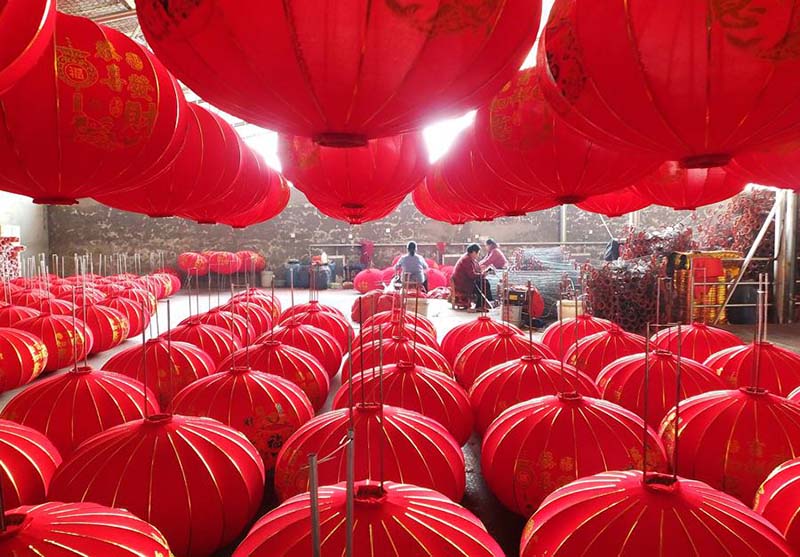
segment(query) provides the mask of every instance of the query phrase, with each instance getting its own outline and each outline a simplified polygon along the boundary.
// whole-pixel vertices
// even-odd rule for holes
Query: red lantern
[[[462,349],[473,341],[486,336],[499,333],[504,330],[510,329],[517,334],[522,334],[521,330],[515,326],[510,324],[495,320],[486,315],[482,314],[475,319],[452,328],[451,330],[446,333],[441,343],[441,352],[447,358],[449,362],[454,363],[458,354]]]
[[[189,275],[206,276],[209,271],[209,267],[207,258],[201,254],[193,252],[186,252],[178,255],[178,267]]]
[[[773,471],[759,489],[755,499],[754,510],[761,515],[777,528],[786,539],[794,552],[800,551],[800,524],[798,520],[800,507],[800,458],[795,458],[780,465]]]
[[[398,322],[402,318],[403,322],[408,324],[418,330],[424,330],[436,339],[437,336],[436,329],[431,321],[425,317],[412,311],[408,311],[400,307],[375,313],[361,322],[361,330],[367,330],[382,324]]]
[[[280,315],[280,322],[282,323],[288,321],[289,317],[309,311],[313,308],[317,308],[323,311],[344,316],[344,313],[336,307],[319,303],[317,300],[312,300],[304,304],[297,304],[290,307],[283,311]]]
[[[103,292],[91,286],[83,286],[81,287],[75,288],[74,293],[67,293],[64,298],[65,300],[72,301],[79,307],[98,303],[104,300],[106,296]]]
[[[450,207],[440,205],[433,197],[429,189],[426,181],[418,184],[412,193],[412,202],[420,213],[430,219],[455,225],[462,225],[471,220],[469,215],[457,212]]]
[[[0,33],[4,38],[0,56],[0,94],[10,88],[33,67],[46,50],[54,33],[56,14],[55,2],[48,0],[10,0],[6,0],[0,10]]]
[[[745,179],[739,177],[723,168],[699,168],[687,169],[680,167],[678,163],[670,161],[665,163],[654,173],[635,183],[634,190],[651,204],[671,207],[677,210],[694,210],[700,207],[723,201],[742,192],[747,183]]]
[[[397,206],[425,176],[429,165],[427,150],[421,132],[393,137],[385,137],[371,140],[364,146],[345,149],[333,147],[324,147],[305,137],[279,136],[278,150],[285,176],[321,211],[329,216],[355,224],[360,224],[384,216],[387,211]]]
[[[783,398],[758,389],[750,388],[735,390],[715,391],[690,398],[680,405],[676,439],[675,410],[670,411],[661,424],[661,435],[670,454],[677,440],[680,445],[677,461],[677,472],[683,476],[695,478],[736,497],[746,504],[751,504],[759,486],[778,464],[800,455],[800,406]]]
[[[637,354],[621,358],[606,366],[597,377],[597,383],[604,399],[628,409],[647,421],[650,426],[657,428],[667,413],[676,403],[676,389],[679,372],[680,378],[681,400],[707,392],[726,389],[725,383],[708,367],[688,358],[678,359],[673,353],[663,350],[658,350],[649,354]]]
[[[416,486],[386,482],[382,484],[360,482],[355,486],[354,502],[353,555],[369,555],[415,557],[449,557],[456,554],[472,557],[501,557],[503,552],[478,519],[465,509],[437,492]],[[260,519],[234,553],[232,557],[305,557],[313,552],[314,544],[309,526],[313,511],[309,492],[293,498]],[[347,515],[347,486],[343,484],[321,487],[318,494],[321,530],[321,551],[325,554],[341,554],[346,551],[345,529],[340,527]]]
[[[14,327],[28,332],[40,338],[47,348],[47,357],[44,372],[50,372],[67,367],[86,357],[94,343],[94,336],[83,321],[72,317],[47,314],[43,314],[17,323]]]
[[[79,367],[68,373],[47,378],[20,392],[11,399],[1,413],[0,417],[32,428],[44,434],[58,449],[62,456],[67,457],[84,441],[96,434],[123,423],[142,418],[148,414],[156,414],[159,410],[155,396],[151,393],[146,393],[143,385],[137,381],[115,373],[98,371],[88,367]]]
[[[617,218],[644,209],[650,205],[650,202],[637,193],[635,189],[631,187],[623,188],[609,193],[594,195],[575,205],[579,208],[584,211],[600,214],[612,218]]]
[[[278,457],[275,474],[275,486],[278,496],[283,500],[309,490],[308,454],[313,453],[330,457],[319,461],[319,485],[330,485],[345,480],[346,451],[342,450],[341,443],[347,436],[348,428],[353,427],[357,441],[355,445],[355,477],[357,481],[368,479],[378,480],[381,469],[386,480],[397,481],[434,489],[456,501],[461,500],[465,487],[464,457],[459,446],[442,425],[416,412],[377,404],[357,404],[352,411],[348,409],[334,410],[316,417],[300,428],[284,445]]]
[[[354,335],[353,328],[345,317],[337,313],[323,311],[317,304],[309,307],[308,311],[290,316],[289,319],[302,324],[312,326],[325,331],[335,338],[343,352],[348,349],[349,342],[353,340]]]
[[[0,487],[5,505],[12,509],[20,505],[30,505],[44,502],[50,482],[62,460],[55,446],[43,435],[34,429],[4,420],[0,420]],[[0,535],[0,544],[4,538]]]
[[[34,309],[44,313],[48,313],[57,315],[70,316],[78,312],[77,306],[70,301],[50,297],[34,304]]]
[[[401,362],[384,366],[381,373],[367,373],[355,376],[352,380],[352,399],[357,402],[384,403],[392,406],[417,412],[440,423],[454,438],[459,445],[463,446],[469,439],[472,433],[473,420],[472,411],[467,393],[452,379],[438,371],[425,368],[409,362]],[[336,409],[348,408],[351,391],[351,382],[342,385],[334,398],[332,407]]]
[[[357,347],[346,357],[342,364],[342,381],[347,382],[351,376],[356,376],[370,369],[389,364],[394,364],[405,361],[442,373],[453,378],[453,372],[451,366],[438,350],[427,345],[415,343],[413,339],[406,337],[392,337],[382,341],[376,340]]]
[[[643,469],[645,458],[647,469],[661,471],[666,469],[666,457],[663,446],[656,433],[648,428],[648,453],[644,458],[642,438],[645,425],[638,416],[614,404],[597,399],[583,397],[575,392],[556,396],[544,396],[518,404],[505,411],[491,424],[484,437],[481,453],[481,467],[489,488],[507,508],[521,515],[530,516],[550,493],[574,480],[608,470]]]
[[[352,346],[352,349],[356,349],[361,346],[383,339],[389,339],[399,337],[407,338],[419,344],[424,344],[440,353],[440,348],[436,338],[424,329],[415,327],[414,324],[393,322],[367,328],[362,325],[358,336]]]
[[[684,357],[690,358],[698,362],[703,362],[711,355],[724,349],[743,345],[742,341],[734,334],[719,328],[710,326],[700,322],[694,322],[690,325],[681,327],[679,332],[678,327],[669,327],[661,330],[651,337],[651,342],[658,348],[678,354],[680,348],[680,354]]]
[[[11,294],[11,304],[30,307],[36,307],[43,301],[45,301],[50,298],[50,294],[46,290],[36,289],[25,289]]]
[[[437,288],[444,288],[448,287],[449,281],[448,277],[441,271],[437,269],[432,268],[427,271],[428,289],[429,291],[433,290]]]
[[[103,370],[116,372],[141,382],[155,393],[162,408],[167,408],[175,394],[187,385],[214,372],[214,363],[206,353],[193,345],[183,342],[174,342],[159,338],[149,340],[142,346],[137,346],[126,349],[112,356],[103,366]]]
[[[586,374],[593,379],[596,379],[602,369],[610,363],[623,357],[644,352],[646,348],[646,338],[625,331],[615,324],[608,329],[581,339],[576,344],[569,347],[564,356],[564,360]]]
[[[229,330],[224,329],[218,326],[201,323],[199,320],[190,318],[189,320],[162,335],[164,339],[188,343],[198,348],[210,357],[213,363],[212,371],[221,371],[220,364],[233,353],[242,347],[236,336]]]
[[[581,314],[574,318],[563,319],[563,321],[556,321],[546,328],[541,341],[546,345],[561,358],[578,340],[591,335],[611,329],[614,324],[610,321],[595,317],[589,314]]]
[[[523,533],[520,557],[550,556],[563,557],[580,554],[613,555],[620,557],[638,557],[646,555],[689,555],[704,556],[733,555],[752,557],[777,557],[791,555],[791,550],[775,529],[765,520],[737,500],[698,481],[657,474],[643,474],[635,471],[612,471],[581,479],[558,490],[548,497],[528,523]]]
[[[376,313],[400,309],[401,300],[399,294],[395,292],[389,293],[384,293],[382,288],[370,291],[363,295],[356,298],[351,307],[350,315],[352,320],[357,323],[362,323],[367,319]]]
[[[477,112],[475,124],[477,150],[492,170],[507,183],[509,189],[515,189],[534,197],[543,208],[558,204],[581,202],[592,196],[621,189],[652,172],[663,158],[604,146],[596,143],[577,131],[556,114],[543,97],[539,82],[540,69],[535,67],[519,71],[514,77],[488,105]]]
[[[243,316],[234,314],[229,311],[216,308],[202,314],[188,318],[182,321],[179,325],[184,325],[197,322],[204,324],[216,326],[232,332],[241,345],[245,346],[245,342],[256,338],[255,332],[251,324]]]
[[[157,527],[177,554],[192,557],[205,556],[236,538],[258,510],[264,489],[264,467],[257,451],[243,435],[213,419],[181,416],[159,415],[118,426],[89,439],[61,466],[52,481],[49,498],[62,501],[88,501],[126,509]]]
[[[800,119],[800,85],[795,78],[800,67],[800,59],[788,45],[793,42],[798,22],[793,2],[750,11],[743,7],[694,2],[644,3],[632,7],[610,0],[559,0],[540,39],[539,62],[544,68],[541,85],[550,102],[583,132],[602,139],[614,139],[651,152],[666,160],[679,161],[683,168],[706,168],[726,165],[734,156],[793,135]]]
[[[548,359],[556,359],[555,354],[545,345],[521,335],[509,327],[496,333],[485,336],[475,340],[466,345],[458,354],[453,367],[456,378],[462,386],[469,389],[477,377],[494,366],[525,356],[538,356]]]
[[[228,275],[235,274],[239,269],[239,259],[234,253],[228,252],[221,252],[212,252],[209,258],[209,270],[214,273]]]
[[[738,155],[728,169],[732,172],[743,177],[744,181],[797,191],[800,190],[800,176],[798,172],[800,168],[799,152],[795,141],[791,141],[772,147],[768,150],[751,151]]]
[[[129,337],[130,323],[125,315],[119,311],[103,305],[96,304],[83,307],[82,312],[86,325],[91,332],[94,341],[89,353],[95,354],[109,350],[117,346]]]
[[[302,425],[314,417],[314,410],[303,391],[293,383],[276,375],[256,371],[250,367],[242,366],[203,378],[189,385],[180,391],[173,401],[173,410],[179,414],[212,418],[244,434],[258,450],[267,471],[273,470],[279,450],[287,439]]]
[[[15,327],[18,322],[31,318],[39,316],[41,314],[39,310],[25,306],[15,305],[7,305],[9,306],[0,307],[0,327]]]
[[[483,435],[495,419],[505,410],[521,402],[544,396],[575,392],[587,397],[600,398],[600,391],[591,379],[568,364],[562,364],[559,360],[545,359],[539,356],[521,356],[523,357],[494,366],[477,377],[469,391],[470,401],[476,417],[476,431]]]
[[[722,378],[729,388],[753,386],[759,387],[781,396],[787,396],[800,385],[800,355],[767,342],[760,342],[739,346],[734,346],[720,351],[707,358],[704,363]]]
[[[46,370],[49,357],[49,353],[46,345],[41,338],[27,331],[23,328],[0,328],[0,393],[17,388],[30,382]]]
[[[103,300],[99,305],[113,309],[119,312],[128,320],[129,326],[129,331],[126,338],[133,338],[139,336],[149,324],[151,319],[150,314],[145,312],[145,309],[132,300],[118,295],[112,295]]]
[[[277,341],[304,351],[315,357],[321,364],[331,378],[336,375],[342,362],[343,352],[335,338],[328,333],[315,327],[291,320],[278,327],[262,336],[257,342],[264,340]]]
[[[312,22],[306,7],[294,6],[289,10],[266,4],[253,11],[242,11],[240,5],[227,0],[217,0],[212,4],[186,9],[151,1],[141,7],[138,15],[149,44],[180,80],[217,107],[257,125],[300,136],[312,137],[320,143],[338,146],[361,145],[369,138],[390,136],[416,129],[445,114],[460,114],[486,101],[519,67],[532,46],[538,29],[541,1],[519,0],[489,6],[477,3],[431,3],[412,7],[392,2],[376,6],[362,1],[337,11],[332,3],[314,7],[331,16]],[[269,37],[269,41],[251,41],[246,37]]]
[[[257,203],[244,211],[219,218],[219,223],[228,225],[236,229],[246,228],[272,219],[279,215],[288,205],[291,195],[288,183],[280,174],[273,170],[263,161],[259,158],[258,162],[261,167],[260,183],[266,187]],[[253,268],[241,266],[250,263],[243,260],[237,251],[240,262],[239,272],[251,272]]]
[[[245,272],[251,272],[260,273],[266,269],[266,258],[261,254],[251,251],[238,251],[236,254],[240,261],[240,268]]]
[[[219,370],[230,370],[245,363],[254,369],[270,374],[279,376],[290,381],[302,389],[311,402],[314,410],[320,410],[326,402],[330,386],[330,382],[326,371],[315,357],[305,351],[274,341],[265,340],[249,347],[238,350],[219,365]]]
[[[260,336],[268,332],[273,327],[273,320],[271,312],[260,305],[245,301],[241,299],[236,299],[220,307],[220,309],[245,318],[251,327],[256,337]],[[244,344],[248,344],[255,339],[252,337],[244,340]]]
[[[242,300],[259,305],[270,312],[274,320],[279,318],[282,310],[280,300],[277,298],[261,290],[251,288],[233,296],[230,300]]]
[[[147,290],[140,288],[129,288],[119,294],[120,297],[131,299],[133,301],[144,308],[146,308],[151,316],[155,314],[157,307],[157,300],[155,296]]]
[[[7,191],[33,197],[36,203],[73,204],[79,198],[122,190],[141,178],[163,171],[175,156],[186,127],[186,104],[178,84],[147,50],[118,31],[97,24],[88,19],[58,13],[55,36],[38,62],[0,101],[0,127],[5,131],[0,136],[0,176]],[[33,102],[38,108],[34,114],[29,109]]]
[[[354,279],[354,287],[359,293],[364,294],[373,290],[383,290],[384,286],[382,273],[379,269],[370,268],[359,272]]]

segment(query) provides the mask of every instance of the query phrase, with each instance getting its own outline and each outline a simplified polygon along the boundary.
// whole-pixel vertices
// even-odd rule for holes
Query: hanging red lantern
[[[0,418],[18,423],[41,432],[55,445],[62,456],[67,457],[84,441],[96,434],[123,423],[142,418],[149,414],[156,414],[159,410],[155,396],[150,391],[146,395],[144,386],[139,382],[119,374],[95,370],[89,367],[77,367],[68,373],[47,378],[20,392],[11,399],[0,414]]]
[[[49,353],[46,345],[41,338],[29,332],[24,328],[0,328],[0,393],[17,388],[30,382],[46,370],[49,357]]]
[[[591,379],[571,366],[551,359],[527,355],[490,368],[476,378],[469,392],[470,401],[476,417],[476,430],[480,435],[484,434],[494,420],[505,410],[521,402],[548,395],[576,392],[581,395],[594,398],[600,398],[600,391]]]
[[[761,150],[738,154],[728,169],[748,182],[792,190],[800,192],[800,176],[798,172],[800,164],[796,142],[793,137],[792,140]]]
[[[251,288],[233,296],[230,300],[242,300],[259,305],[270,312],[273,318],[273,321],[278,319],[280,317],[282,309],[280,301],[278,298],[261,290],[255,288]]]
[[[289,437],[301,426],[314,417],[314,410],[304,392],[292,382],[276,375],[261,372],[247,366],[237,366],[228,371],[203,378],[182,389],[174,399],[172,408],[177,413],[190,416],[203,416],[212,418],[244,434],[257,449],[263,460],[266,471],[273,470],[280,449]]]
[[[27,1],[23,0],[6,0],[0,8],[0,33],[4,38],[0,56],[0,94],[9,89],[32,68],[45,51],[52,38],[55,29],[56,9],[55,2],[48,0]]]
[[[776,527],[786,539],[792,550],[796,552],[800,551],[800,523],[798,519],[800,515],[800,467],[800,458],[795,458],[780,465],[772,472],[759,489],[755,499],[754,510]]]
[[[645,426],[642,420],[631,412],[611,403],[597,399],[583,397],[576,393],[563,393],[556,396],[544,396],[518,404],[505,411],[491,424],[484,437],[481,453],[481,468],[489,488],[508,509],[525,516],[530,516],[551,492],[579,478],[610,470],[642,469],[646,462],[647,469],[661,471],[666,470],[667,462],[663,445],[655,432],[647,428],[648,454],[643,456],[642,436]]]
[[[458,137],[446,156],[434,165],[426,178],[426,192],[435,204],[447,208],[453,212],[451,219],[466,222],[474,221],[487,222],[503,215],[504,211],[492,204],[486,191],[496,189],[507,194],[507,188],[498,185],[499,179],[485,164],[484,160],[473,151],[474,137],[472,130],[467,130]],[[544,207],[529,196],[514,194],[511,200],[511,205],[519,205],[515,213],[522,215],[531,210],[537,210]],[[481,203],[474,203],[472,199],[477,190],[481,191],[480,197]],[[485,189],[485,180],[490,180],[490,187]]]
[[[130,299],[144,308],[147,308],[148,312],[151,316],[155,314],[158,302],[155,296],[150,292],[144,289],[138,288],[129,288],[117,295]]]
[[[0,308],[0,327],[14,327],[19,322],[31,318],[39,316],[41,313],[39,310],[25,306],[15,305],[8,305]]]
[[[674,445],[679,441],[680,449],[677,459],[677,473],[683,476],[695,478],[736,497],[746,504],[751,504],[759,486],[776,466],[787,460],[800,456],[800,406],[781,397],[759,389],[749,388],[710,392],[690,398],[680,405],[676,440],[675,410],[670,411],[661,424],[661,433],[668,451],[672,453]]]
[[[190,275],[201,276],[206,276],[209,271],[209,266],[207,258],[201,254],[193,252],[183,252],[178,257],[178,267],[183,271]]]
[[[667,413],[676,403],[676,387],[680,375],[681,400],[707,392],[726,389],[726,384],[708,367],[685,357],[679,361],[675,354],[665,350],[657,350],[648,354],[636,354],[618,359],[604,368],[597,377],[597,383],[604,399],[628,409],[647,421],[650,426],[658,428]]]
[[[602,369],[610,363],[623,357],[644,352],[646,348],[646,338],[625,331],[615,323],[607,330],[599,332],[581,339],[575,344],[569,347],[564,356],[564,361],[569,363],[595,380]]]
[[[226,371],[242,365],[248,365],[254,369],[286,379],[298,386],[306,394],[315,410],[320,410],[326,402],[330,386],[330,382],[326,371],[315,357],[304,351],[276,341],[266,340],[239,350],[223,361],[219,368],[220,371]]]
[[[509,327],[498,332],[476,339],[468,344],[458,353],[453,367],[456,378],[462,386],[469,389],[477,377],[494,366],[525,356],[538,356],[548,359],[556,359],[555,354],[545,345],[521,335]]]
[[[800,120],[799,85],[795,80],[800,62],[792,46],[799,20],[793,3],[749,13],[744,7],[691,2],[647,3],[632,7],[611,1],[561,0],[554,7],[539,43],[542,88],[554,107],[568,115],[570,123],[591,136],[606,140],[610,138],[652,152],[666,160],[679,161],[683,168],[706,168],[726,165],[732,157],[793,135]],[[675,71],[682,61],[694,61]]]
[[[454,438],[459,445],[463,446],[469,439],[472,433],[473,420],[472,411],[467,393],[454,380],[438,371],[425,368],[409,362],[401,362],[384,366],[379,373],[367,373],[355,376],[351,382],[343,384],[336,394],[332,404],[333,409],[343,409],[348,407],[352,389],[352,400],[357,402],[382,403],[417,412],[440,423]]]
[[[644,474],[636,471],[611,471],[578,480],[558,490],[549,496],[527,524],[521,542],[520,557],[532,557],[543,555],[562,557],[579,554],[612,554],[622,557],[639,557],[645,555],[732,555],[752,557],[775,557],[791,555],[791,551],[778,532],[764,519],[737,500],[698,481],[659,474]],[[627,512],[619,514],[622,505]]]
[[[55,446],[43,435],[34,429],[4,420],[0,420],[0,487],[5,505],[12,509],[21,505],[30,505],[44,502],[50,482],[62,460]]]
[[[63,316],[47,314],[40,315],[17,323],[15,327],[34,335],[39,338],[47,348],[47,357],[44,364],[44,372],[52,372],[73,365],[79,360],[84,359],[91,350],[94,343],[94,336],[82,320],[69,316]]]
[[[251,272],[260,273],[266,269],[266,258],[262,254],[252,251],[244,250],[236,252],[236,254],[240,262],[240,269],[245,272]]]
[[[425,176],[429,166],[427,150],[421,132],[369,140],[364,146],[347,148],[324,147],[305,137],[279,136],[278,151],[284,174],[321,212],[352,224],[360,224],[383,216],[387,209],[395,208]]]
[[[796,388],[800,386],[800,355],[768,342],[758,342],[726,348],[708,357],[703,363],[717,373],[729,388],[756,386],[781,396],[787,396]]]
[[[206,353],[193,345],[183,342],[174,342],[159,338],[149,340],[143,345],[131,347],[114,355],[103,365],[102,369],[122,374],[141,382],[155,393],[161,408],[167,408],[175,394],[187,385],[214,372],[214,363]]]
[[[746,180],[723,168],[681,168],[677,162],[671,161],[661,165],[657,171],[636,182],[634,188],[636,193],[651,204],[671,207],[677,210],[694,210],[700,207],[723,201],[742,192],[747,184]]]
[[[240,433],[212,419],[181,416],[157,415],[115,427],[88,440],[61,466],[52,481],[49,498],[62,501],[87,501],[124,508],[157,527],[164,535],[173,551],[188,557],[206,556],[235,539],[259,509],[264,487],[264,467],[256,448]]]
[[[378,340],[387,339],[398,337],[408,338],[414,342],[428,346],[441,353],[440,347],[435,337],[430,334],[427,330],[416,327],[412,323],[407,323],[393,322],[367,328],[362,325],[358,336],[352,344],[353,351],[361,346]]]
[[[117,346],[129,337],[130,323],[123,313],[113,308],[97,304],[84,306],[81,314],[85,321],[86,325],[91,332],[94,341],[89,353],[95,354],[109,350]]]
[[[230,301],[230,302],[220,307],[220,309],[245,318],[253,330],[256,337],[260,336],[268,332],[273,327],[273,320],[271,312],[260,305],[239,299]],[[244,343],[248,344],[254,340],[254,338],[245,339]]]
[[[176,154],[186,128],[186,104],[178,84],[146,49],[116,30],[96,24],[89,19],[58,13],[54,38],[37,63],[1,100],[0,173],[7,191],[33,197],[36,203],[73,204],[80,198],[122,190],[144,177],[163,171]],[[39,108],[34,114],[29,109],[32,102]]]
[[[217,308],[202,314],[188,318],[182,321],[179,325],[184,325],[196,322],[203,324],[216,326],[226,330],[231,331],[242,346],[256,338],[255,332],[251,324],[243,316],[234,314],[229,311]]]
[[[583,202],[590,197],[622,189],[651,172],[663,160],[658,157],[604,146],[592,141],[565,122],[544,99],[539,82],[540,68],[534,67],[519,71],[488,105],[478,111],[475,123],[476,150],[496,174],[506,182],[508,189],[514,189],[534,197],[543,208],[559,204]]]
[[[347,382],[351,376],[356,376],[368,370],[389,364],[395,364],[402,361],[411,362],[417,365],[440,372],[450,377],[454,376],[450,364],[438,350],[427,345],[415,343],[413,339],[406,337],[392,337],[382,341],[376,340],[353,349],[350,354],[346,356],[342,364],[342,381]]]
[[[355,277],[353,283],[355,288],[359,293],[364,294],[373,290],[383,290],[384,286],[382,273],[379,269],[370,268],[360,271]]]
[[[501,557],[504,553],[497,543],[486,531],[481,521],[464,508],[435,491],[411,485],[386,482],[380,484],[369,482],[359,482],[355,485],[353,524],[353,555],[401,555],[405,557],[448,557],[457,554],[473,557]],[[309,492],[293,498],[260,519],[234,553],[232,557],[304,557],[313,552],[314,544],[309,527],[314,512]],[[317,495],[320,515],[320,550],[326,554],[340,554],[347,551],[345,530],[339,526],[346,520],[348,495],[346,484],[321,487]]]
[[[575,205],[579,208],[584,211],[600,214],[612,218],[617,218],[644,209],[652,204],[640,195],[633,187],[626,187],[626,188],[603,194],[594,195]]]
[[[220,0],[206,6],[180,9],[152,1],[139,8],[139,18],[149,44],[181,81],[220,109],[260,126],[314,139],[320,143],[343,147],[363,144],[368,138],[392,136],[418,128],[443,115],[460,114],[486,101],[522,63],[536,39],[541,9],[540,0],[518,0],[490,6],[473,3],[427,4],[411,9],[395,2],[374,6],[363,1],[331,12],[333,5],[316,6],[332,16],[309,24],[309,12],[299,5],[287,9],[264,5],[254,12],[243,12],[239,4]],[[257,44],[244,38],[258,36],[271,38]]]
[[[214,273],[228,275],[235,274],[239,269],[239,259],[234,253],[217,251],[210,254],[209,259],[209,270]]]
[[[462,225],[471,220],[469,215],[463,214],[455,211],[450,207],[441,205],[435,201],[428,188],[427,181],[417,185],[412,194],[412,201],[414,205],[421,214],[430,219],[454,225]]]
[[[139,305],[132,300],[118,295],[112,295],[103,300],[99,305],[113,309],[119,312],[128,320],[129,326],[129,330],[126,338],[134,338],[140,335],[149,324],[151,319],[150,314],[145,312],[144,308]]]
[[[220,364],[233,353],[243,347],[234,333],[218,326],[201,323],[197,318],[192,318],[163,334],[162,338],[190,344],[198,348],[210,357],[213,363],[212,371],[221,371]]]
[[[561,358],[571,347],[575,345],[576,340],[584,338],[600,332],[609,330],[614,324],[610,321],[595,317],[589,314],[583,313],[574,318],[570,318],[557,321],[548,326],[545,330],[542,338],[542,342]]]
[[[481,314],[475,319],[452,328],[451,330],[446,333],[441,343],[441,351],[451,364],[454,363],[458,354],[462,349],[473,341],[486,336],[499,333],[504,330],[510,329],[516,334],[522,334],[521,330],[515,326],[501,321],[495,320],[485,314]]]
[[[442,425],[416,412],[377,404],[357,404],[352,411],[348,409],[334,410],[318,416],[305,424],[285,443],[278,457],[275,474],[275,487],[279,498],[283,500],[309,490],[308,454],[315,453],[331,457],[320,460],[318,469],[320,485],[330,485],[345,480],[346,451],[342,450],[341,444],[351,426],[355,432],[355,477],[357,481],[369,479],[380,480],[379,471],[383,470],[383,479],[402,482],[434,489],[456,501],[461,500],[465,487],[464,457],[459,446]]]
[[[354,332],[352,327],[346,318],[339,314],[322,310],[317,304],[309,307],[308,311],[291,316],[287,319],[293,320],[299,323],[312,326],[325,331],[335,338],[343,352],[347,350],[350,342],[354,339]]]
[[[292,320],[289,320],[257,340],[277,341],[304,351],[315,357],[320,363],[331,378],[336,375],[342,362],[343,352],[333,336],[321,329]]]
[[[663,328],[651,337],[651,341],[657,348],[669,351],[676,354],[680,352],[681,356],[692,359],[698,362],[703,362],[711,355],[721,350],[745,344],[735,335],[725,330],[699,322],[694,322],[689,325],[681,326],[680,330],[676,327]]]
[[[244,211],[225,216],[219,219],[219,224],[224,224],[236,229],[241,229],[268,221],[276,217],[286,209],[290,200],[291,194],[288,182],[277,172],[272,169],[264,162],[259,159],[262,169],[260,182],[267,187],[257,203]],[[251,268],[241,266],[250,263],[243,261],[237,251],[240,262],[239,272],[252,272]]]
[[[381,311],[373,314],[362,321],[360,329],[365,331],[371,328],[388,323],[398,322],[402,318],[403,322],[408,324],[416,329],[425,331],[435,338],[437,337],[436,329],[432,322],[427,318],[417,313],[405,309],[400,307],[385,311]]]

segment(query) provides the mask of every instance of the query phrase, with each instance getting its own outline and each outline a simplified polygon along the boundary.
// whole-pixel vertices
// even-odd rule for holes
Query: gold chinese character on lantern
[[[129,79],[128,89],[133,99],[144,99],[150,101],[152,100],[151,92],[155,90],[147,77],[139,75],[131,75]]]
[[[122,59],[116,51],[115,47],[110,41],[106,40],[101,40],[96,42],[96,56],[107,62],[113,61],[118,61]]]
[[[106,66],[107,72],[107,77],[101,80],[101,82],[114,92],[121,92],[126,82],[121,76],[120,66],[114,64],[110,64]]]

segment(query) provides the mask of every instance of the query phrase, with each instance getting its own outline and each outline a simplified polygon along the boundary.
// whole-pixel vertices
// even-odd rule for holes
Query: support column
[[[775,283],[774,288],[777,323],[791,323],[794,315],[794,307],[797,249],[797,194],[786,190],[779,190],[776,194],[776,199],[780,201],[779,210],[776,216],[775,239]]]
[[[567,241],[567,222],[568,216],[567,212],[568,206],[566,205],[560,205],[560,227],[559,240],[563,246]]]

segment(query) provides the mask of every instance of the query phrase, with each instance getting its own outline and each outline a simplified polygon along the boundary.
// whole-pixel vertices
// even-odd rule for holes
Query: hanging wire
[[[313,453],[308,455],[309,467],[309,479],[311,514],[312,555],[312,557],[321,557],[321,531],[320,518],[319,495],[318,463],[316,454]]]
[[[682,396],[682,323],[677,323],[677,335],[676,376],[676,399],[675,413],[673,423],[673,452],[672,456],[673,460],[672,466],[673,472],[673,479],[677,480],[679,445],[679,433],[680,411]]]
[[[149,392],[147,366],[147,349],[146,328],[143,328],[141,333],[142,343],[142,371],[144,390],[144,417],[146,420],[149,416],[148,394]],[[147,307],[147,302],[144,298],[142,301],[142,307],[143,311],[150,311]]]
[[[649,397],[650,365],[650,348],[651,324],[649,321],[646,326],[645,353],[645,370],[643,392],[644,390],[643,413],[643,422],[642,445],[643,449],[642,458],[642,472],[645,479],[648,471],[647,466],[648,445],[649,435],[648,419],[649,415]]]

